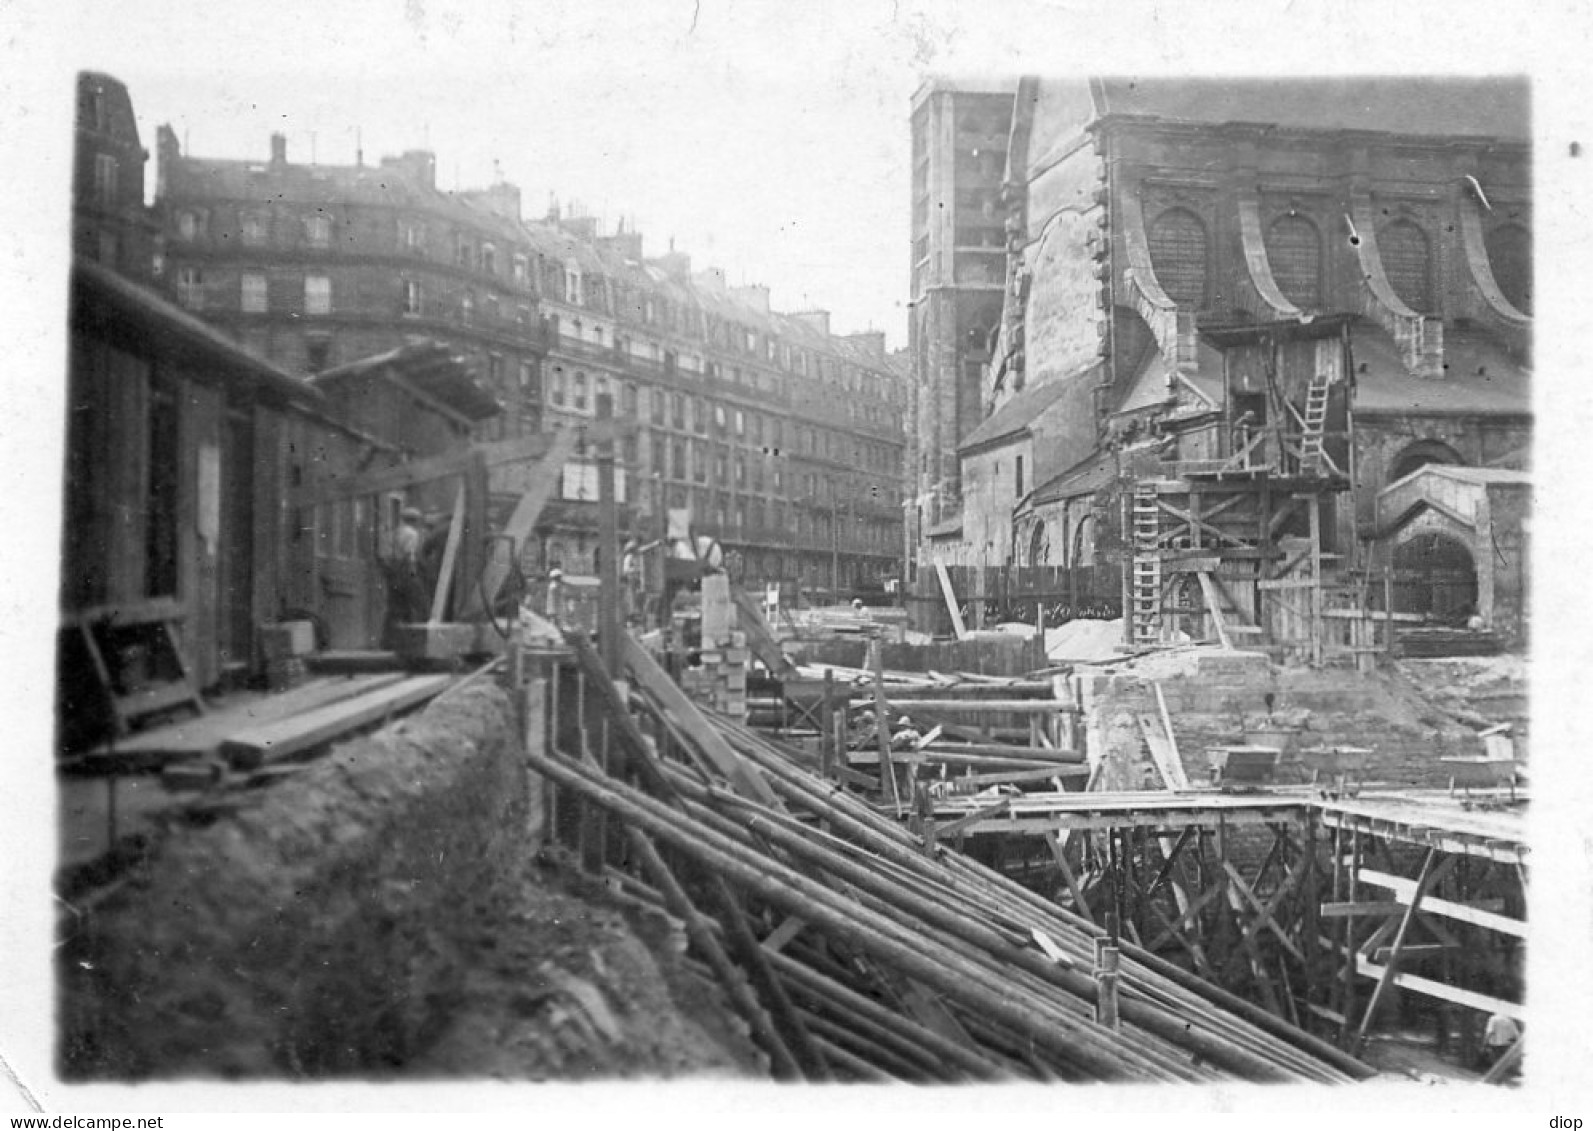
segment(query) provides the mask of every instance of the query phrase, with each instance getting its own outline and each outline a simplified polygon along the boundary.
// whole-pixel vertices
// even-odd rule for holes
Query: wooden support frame
[[[1427,849],[1412,898],[1399,923],[1387,964],[1380,971],[1377,984],[1366,1006],[1357,1031],[1356,1045],[1363,1044],[1385,995],[1396,976],[1399,960],[1422,899],[1433,880],[1438,857],[1437,849]]]
[[[470,617],[480,615],[496,603],[499,592],[513,568],[509,546],[514,546],[520,553],[532,534],[538,517],[560,481],[563,465],[575,447],[576,429],[566,427],[556,434],[535,472],[532,487],[523,494],[501,532],[502,539],[482,567],[479,588],[469,587],[463,605],[463,616]]]
[[[466,483],[461,482],[458,487],[443,556],[435,585],[428,623],[436,624],[441,622],[446,609],[465,521],[467,489]]]

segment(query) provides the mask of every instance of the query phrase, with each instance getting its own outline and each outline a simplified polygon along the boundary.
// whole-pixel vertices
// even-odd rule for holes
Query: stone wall
[[[285,1077],[377,1074],[400,1065],[435,1036],[466,972],[462,954],[467,936],[495,898],[508,862],[535,849],[541,829],[507,698],[496,686],[478,683],[435,701],[424,713],[343,745],[283,781],[217,795],[206,813],[162,833],[123,885],[72,920],[58,953],[59,1070],[66,1079],[137,1079],[180,1076]]]
[[[1483,755],[1483,745],[1476,732],[1424,700],[1416,689],[1396,679],[1339,670],[1278,667],[1256,653],[1216,652],[1201,657],[1188,671],[1153,679],[1131,674],[1096,679],[1092,697],[1085,700],[1093,761],[1096,741],[1108,754],[1101,789],[1161,788],[1134,719],[1136,712],[1157,712],[1154,684],[1159,684],[1172,720],[1181,760],[1192,786],[1210,782],[1208,748],[1242,743],[1275,744],[1268,730],[1286,731],[1294,749],[1341,744],[1369,749],[1364,781],[1435,788],[1448,786],[1449,772],[1438,760],[1443,755]],[[1305,781],[1304,772],[1286,752],[1279,776],[1284,784]]]

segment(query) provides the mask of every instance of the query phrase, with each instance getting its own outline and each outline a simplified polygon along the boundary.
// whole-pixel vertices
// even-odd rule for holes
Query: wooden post
[[[891,735],[883,686],[882,641],[877,634],[870,642],[869,654],[873,674],[876,726],[880,755],[880,774],[889,784],[889,792],[898,817],[902,816],[902,801],[896,778],[894,762],[890,753]]]
[[[491,533],[488,521],[489,482],[487,461],[484,453],[477,451],[467,466],[464,483],[465,511],[463,538],[459,548],[459,566],[456,576],[456,611],[479,601],[479,590],[488,554],[488,539]],[[490,615],[496,598],[495,592],[484,607]]]
[[[1347,1049],[1350,1045],[1350,1021],[1354,997],[1355,958],[1354,953],[1354,915],[1345,916],[1343,935],[1343,953],[1344,965],[1341,970],[1340,989],[1340,1008],[1341,1020],[1340,1044]],[[1353,905],[1358,899],[1358,876],[1360,860],[1360,830],[1351,830],[1347,891],[1347,901]]]
[[[1116,943],[1098,937],[1094,941],[1094,973],[1097,987],[1096,1022],[1109,1029],[1116,1030],[1120,1028],[1118,992],[1121,952]]]
[[[820,708],[819,730],[820,776],[827,780],[831,777],[831,768],[840,758],[839,752],[835,750],[833,744],[835,740],[833,693],[833,671],[827,668],[825,672],[823,696]]]
[[[433,600],[430,608],[429,623],[436,624],[442,621],[447,608],[448,597],[454,578],[455,566],[463,534],[466,515],[468,483],[462,480],[458,486],[443,556],[434,587]]]
[[[613,427],[604,427],[600,432],[596,447],[598,479],[599,511],[600,600],[598,613],[599,651],[610,678],[617,680],[623,677],[620,641],[620,613],[623,603],[621,591],[617,508],[615,484],[615,456]],[[598,420],[613,424],[613,398],[607,394],[597,397]]]
[[[1395,627],[1393,601],[1392,564],[1385,564],[1384,571],[1385,629],[1385,646],[1387,654],[1390,659],[1394,658],[1396,654]]]
[[[1311,546],[1313,579],[1310,616],[1311,663],[1319,668],[1323,662],[1323,592],[1321,532],[1321,492],[1312,492],[1310,497],[1309,530]]]

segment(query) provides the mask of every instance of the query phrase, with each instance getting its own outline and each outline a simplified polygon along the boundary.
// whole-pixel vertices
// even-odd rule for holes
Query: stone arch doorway
[[[1455,466],[1464,465],[1465,461],[1455,449],[1442,441],[1432,440],[1422,440],[1411,444],[1401,450],[1393,462],[1387,482],[1395,483],[1424,466],[1435,464]]]
[[[1425,531],[1396,547],[1393,559],[1393,574],[1395,611],[1422,615],[1436,622],[1462,628],[1477,610],[1478,588],[1476,568],[1471,551],[1462,541],[1445,534]]]

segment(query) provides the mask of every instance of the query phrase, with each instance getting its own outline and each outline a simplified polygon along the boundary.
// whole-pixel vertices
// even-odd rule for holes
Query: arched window
[[[1377,238],[1384,270],[1395,293],[1405,304],[1418,313],[1431,313],[1429,241],[1419,225],[1407,220],[1399,220],[1386,227]]]
[[[1284,296],[1303,309],[1312,310],[1321,308],[1321,251],[1320,238],[1316,225],[1302,215],[1284,215],[1270,226],[1265,240],[1267,253],[1274,278]]]
[[[1392,464],[1387,482],[1392,483],[1399,481],[1422,467],[1433,464],[1456,466],[1463,465],[1465,461],[1455,449],[1441,441],[1431,440],[1422,440],[1409,445],[1401,451]]]
[[[1533,269],[1530,232],[1522,225],[1508,224],[1496,228],[1487,234],[1485,242],[1487,254],[1495,281],[1507,300],[1518,310],[1528,315],[1532,312]]]
[[[1200,309],[1206,305],[1207,273],[1207,237],[1205,228],[1199,217],[1186,209],[1176,208],[1161,213],[1153,223],[1149,232],[1149,248],[1156,277],[1165,292],[1181,307]]]
[[[1036,566],[1049,564],[1049,539],[1046,525],[1043,520],[1036,522],[1032,534],[1030,545],[1030,564]]]

